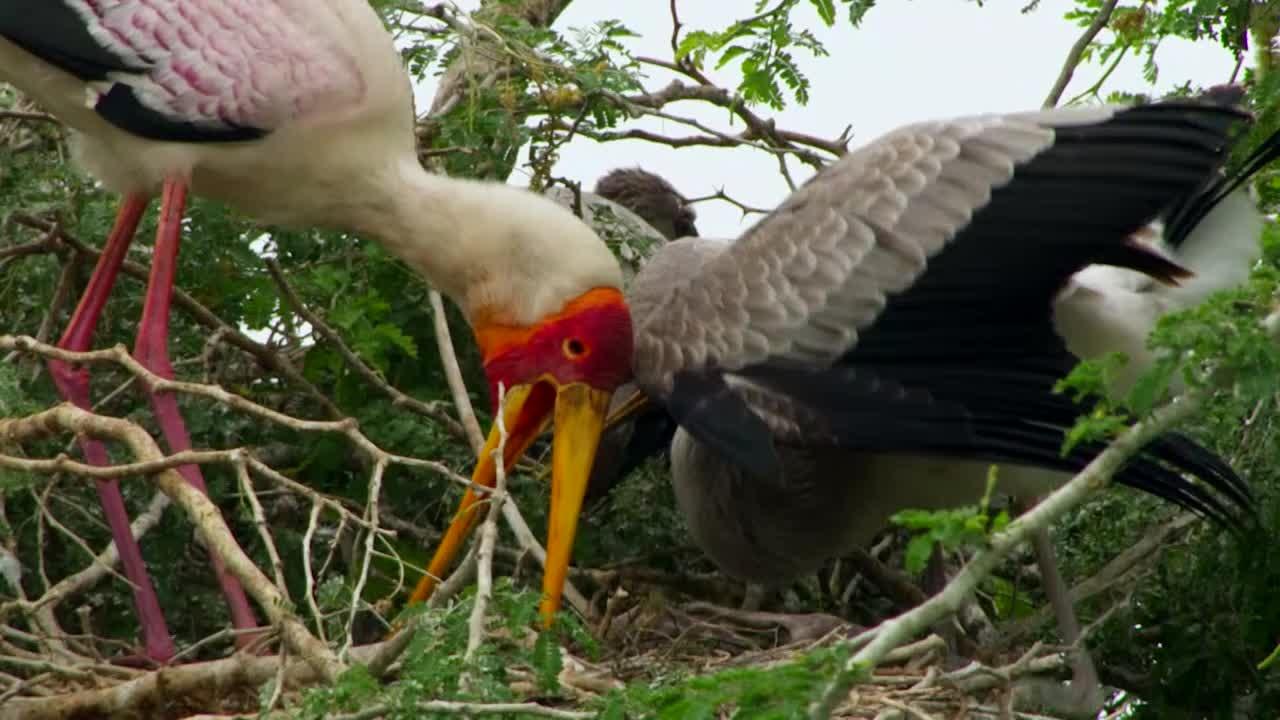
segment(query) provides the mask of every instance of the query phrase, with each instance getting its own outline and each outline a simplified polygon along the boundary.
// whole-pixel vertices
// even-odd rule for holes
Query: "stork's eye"
[[[566,338],[563,343],[563,351],[565,356],[570,359],[579,359],[587,353],[586,345],[580,339],[574,338]]]

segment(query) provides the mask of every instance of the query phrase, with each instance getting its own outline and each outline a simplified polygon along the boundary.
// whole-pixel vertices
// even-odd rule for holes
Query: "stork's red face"
[[[504,467],[511,467],[553,418],[551,507],[542,610],[545,623],[550,623],[558,606],[566,576],[580,508],[613,391],[629,378],[633,342],[630,314],[620,291],[613,288],[596,288],[569,302],[561,311],[525,328],[486,322],[484,316],[472,319],[484,359],[495,416],[498,412],[499,386],[505,389],[505,401],[501,410],[507,435],[503,456]],[[429,568],[429,573],[411,598],[411,602],[425,599],[435,585],[430,576],[442,577],[479,515],[471,507],[477,499],[469,489]],[[497,479],[493,453],[501,439],[496,423],[479,458],[471,481],[491,488]]]
[[[632,329],[630,314],[620,291],[613,288],[596,288],[571,301],[558,313],[543,319],[531,327],[517,327],[477,322],[476,334],[483,353],[485,371],[489,381],[493,411],[497,410],[499,383],[509,390],[520,386],[547,383],[558,388],[581,384],[609,393],[628,379],[631,373]]]

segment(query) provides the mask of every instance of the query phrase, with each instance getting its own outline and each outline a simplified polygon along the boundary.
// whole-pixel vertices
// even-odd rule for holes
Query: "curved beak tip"
[[[584,495],[607,414],[611,393],[579,383],[559,387],[556,398],[552,447],[552,478],[551,501],[541,613],[544,625],[550,627],[560,603]]]
[[[505,466],[512,466],[540,433],[548,419],[553,419],[551,508],[549,521],[541,613],[544,627],[552,627],[565,583],[580,511],[612,394],[581,383],[559,386],[546,382],[535,383],[513,387],[507,392],[502,411],[508,435],[503,454]],[[430,574],[422,579],[411,601],[425,599],[435,587],[431,577],[445,574],[477,521],[475,493],[469,489],[430,565]],[[492,487],[497,477],[492,452],[499,447],[501,435],[496,424],[478,459],[472,480],[477,486]]]

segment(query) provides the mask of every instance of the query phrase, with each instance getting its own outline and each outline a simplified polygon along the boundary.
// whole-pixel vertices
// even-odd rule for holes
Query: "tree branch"
[[[255,599],[292,650],[305,660],[326,681],[333,682],[344,669],[339,660],[293,616],[290,603],[239,547],[217,508],[205,495],[190,485],[173,469],[156,474],[155,481],[163,492],[184,511],[194,524],[211,552],[215,552]],[[149,434],[131,422],[93,414],[68,403],[21,419],[0,420],[0,440],[19,444],[63,432],[82,434],[101,439],[112,439],[125,443],[134,455],[146,461],[158,460],[164,455]]]
[[[67,351],[23,336],[0,335],[0,349],[9,349],[35,353],[47,358],[61,359],[73,363],[115,363],[123,367],[146,384],[154,392],[169,392],[205,397],[252,416],[298,431],[326,432],[344,435],[373,460],[430,470],[467,487],[473,486],[470,480],[460,476],[443,464],[435,461],[395,454],[382,449],[360,431],[355,419],[324,421],[300,419],[258,404],[215,385],[209,385],[165,379],[145,368],[137,362],[122,344],[108,349],[84,352]],[[88,465],[77,468],[77,473],[96,477],[96,472]],[[271,471],[269,467],[250,461],[251,465]]]
[[[1052,522],[1108,484],[1116,471],[1148,442],[1198,411],[1204,402],[1203,393],[1192,393],[1153,413],[1151,417],[1130,427],[1070,481],[1007,526],[1006,530],[991,535],[988,546],[978,551],[943,591],[915,609],[887,621],[855,638],[853,643],[868,643],[849,660],[810,709],[810,718],[826,718],[858,679],[869,675],[889,651],[948,615],[954,613],[1005,555],[1030,538],[1034,531],[1048,527]]]
[[[499,411],[495,415],[496,428],[499,434],[499,440],[492,454],[495,464],[496,479],[493,492],[487,495],[489,507],[480,532],[480,543],[477,552],[477,589],[469,621],[468,640],[463,659],[464,663],[470,666],[484,638],[485,618],[488,603],[492,593],[492,566],[494,550],[497,539],[497,521],[501,508],[508,500],[506,489],[507,480],[504,459],[505,448],[508,437],[503,412]],[[503,407],[505,400],[505,388],[499,384],[498,407]]]
[[[434,288],[429,293],[433,322],[439,355],[461,424],[465,431],[465,437],[471,446],[473,455],[478,455],[484,444],[484,435],[477,419],[466,388],[453,344],[442,296]]]
[[[1043,108],[1051,108],[1056,106],[1066,88],[1069,84],[1084,52],[1093,40],[1109,21],[1119,0],[1103,0],[1094,19],[1072,46],[1068,53],[1061,70],[1043,104]]]
[[[231,692],[243,688],[257,688],[283,672],[284,684],[294,686],[314,682],[321,677],[312,666],[291,656],[283,661],[280,656],[261,656],[238,653],[229,658],[167,667],[106,688],[94,688],[79,692],[66,692],[43,698],[14,698],[0,704],[0,720],[64,720],[68,718],[149,716],[145,709],[193,696],[212,695],[209,705],[215,705],[214,700],[224,701]],[[356,662],[363,662],[378,652],[384,643],[353,648],[351,655]]]
[[[308,308],[285,278],[281,268],[275,259],[268,257],[265,261],[269,272],[289,303],[299,315],[336,348],[339,353],[355,371],[371,385],[391,397],[393,406],[404,407],[442,423],[447,431],[459,438],[465,438],[462,426],[436,403],[427,403],[406,394],[394,387],[382,377],[380,373],[366,364],[343,340],[340,335],[317,314]]]
[[[183,290],[175,287],[173,291],[173,305],[187,312],[197,323],[222,334],[229,343],[253,357],[266,368],[278,373],[294,385],[300,388],[332,418],[341,418],[345,415],[313,384],[304,377],[286,358],[248,337],[226,323],[214,313]],[[10,216],[13,221],[21,225],[45,232],[56,232],[59,239],[77,252],[88,256],[96,261],[102,252],[67,233],[55,224],[25,213],[15,213]],[[149,280],[149,269],[126,259],[121,268],[122,273],[143,283]]]

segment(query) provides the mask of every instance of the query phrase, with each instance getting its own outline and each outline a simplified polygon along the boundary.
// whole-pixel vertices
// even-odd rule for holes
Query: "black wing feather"
[[[177,119],[147,107],[139,101],[132,88],[122,84],[115,84],[96,102],[95,111],[113,125],[132,134],[151,140],[170,142],[203,143],[217,143],[251,141],[265,137],[269,132],[260,128],[231,124],[214,127]]]
[[[665,400],[666,407],[679,424],[701,442],[737,462],[750,473],[762,476],[772,476],[781,472],[781,461],[773,441],[773,435],[768,425],[755,413],[742,396],[729,387],[720,373],[680,373],[676,375],[672,392]]]
[[[1170,212],[1164,235],[1165,240],[1171,247],[1178,248],[1205,217],[1226,197],[1266,166],[1280,158],[1280,131],[1276,131],[1263,140],[1235,171],[1217,177],[1202,190],[1194,194]]]
[[[619,482],[628,476],[648,459],[659,456],[667,451],[673,439],[678,425],[666,408],[656,403],[650,403],[635,415],[607,428],[600,440],[586,492],[586,500],[591,501],[604,496]]]
[[[0,4],[0,35],[46,62],[67,72],[86,82],[107,81],[109,72],[146,72],[146,67],[130,67],[125,60],[103,47],[92,37],[80,15],[66,3],[60,0],[7,0]]]

